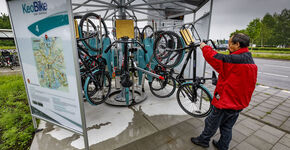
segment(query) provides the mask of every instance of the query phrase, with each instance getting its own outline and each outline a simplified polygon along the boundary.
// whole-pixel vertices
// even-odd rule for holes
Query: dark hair
[[[242,48],[247,47],[249,46],[250,40],[249,36],[245,35],[247,34],[239,33],[237,33],[232,36],[232,41],[235,45],[238,41],[240,43],[240,47]]]

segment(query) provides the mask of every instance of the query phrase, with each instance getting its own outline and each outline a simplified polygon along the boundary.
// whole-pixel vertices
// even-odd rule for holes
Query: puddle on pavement
[[[154,120],[166,121],[170,120],[175,117],[182,117],[179,115],[162,115],[148,116],[142,111],[142,107],[140,105],[138,108],[134,107],[128,107],[128,109],[132,110],[134,114],[133,113],[133,118],[131,122],[128,122],[128,127],[116,136],[90,146],[90,149],[100,149],[104,150],[109,149],[114,149],[122,146],[142,138],[150,135],[154,133],[158,130],[152,123],[148,118],[154,118]],[[41,149],[46,149],[48,150],[53,149],[58,150],[56,149],[67,150],[76,150],[76,148],[71,145],[72,142],[80,138],[80,136],[74,133],[72,136],[59,140],[46,133],[52,132],[50,131],[56,130],[52,124],[46,122],[46,128],[36,136],[36,140]],[[88,127],[88,130],[96,129],[100,129],[104,126],[110,125],[112,122],[105,122]],[[96,135],[96,139],[99,136],[103,135]]]

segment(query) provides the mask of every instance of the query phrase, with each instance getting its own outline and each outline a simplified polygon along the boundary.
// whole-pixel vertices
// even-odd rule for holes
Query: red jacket
[[[214,97],[211,104],[218,108],[223,109],[230,109],[239,110],[244,108],[248,106],[250,102],[253,92],[255,88],[257,77],[257,67],[254,62],[251,54],[248,50],[248,48],[242,48],[234,52],[229,55],[220,54],[215,51],[209,46],[204,46],[202,49],[203,55],[206,61],[219,73],[218,80],[214,94]]]

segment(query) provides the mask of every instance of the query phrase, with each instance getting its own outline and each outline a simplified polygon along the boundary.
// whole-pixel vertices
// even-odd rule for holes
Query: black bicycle
[[[106,60],[100,56],[95,57],[90,55],[87,51],[82,48],[82,46],[78,46],[78,50],[79,58],[81,65],[80,71],[81,73],[81,79],[85,97],[88,102],[93,105],[97,105],[103,103],[108,97],[110,93],[111,89],[111,78],[109,74],[109,72],[105,71],[106,65]]]
[[[155,71],[164,77],[164,80],[159,80],[156,78],[154,78],[150,87],[151,92],[156,96],[161,97],[167,97],[172,95],[176,89],[177,84],[178,85],[178,89],[176,94],[178,103],[183,110],[188,114],[195,117],[202,117],[206,116],[211,112],[212,108],[211,102],[212,96],[206,87],[202,85],[208,80],[212,80],[212,84],[216,85],[217,79],[215,73],[212,74],[212,78],[196,77],[196,65],[193,65],[193,78],[184,78],[184,72],[187,65],[190,59],[194,59],[193,60],[193,64],[196,64],[197,59],[196,49],[200,46],[200,42],[194,42],[190,41],[189,36],[190,36],[188,28],[184,25],[181,29],[182,37],[188,46],[184,47],[178,46],[178,42],[172,42],[177,45],[173,45],[171,41],[171,43],[161,42],[156,39],[154,49],[154,56],[160,66],[155,68]],[[180,63],[182,59],[182,54],[186,49],[188,54],[186,58],[183,66],[179,74],[175,73],[173,67]],[[160,34],[168,34],[164,35],[169,37],[166,39],[172,39],[167,31]],[[205,40],[206,43],[210,41],[212,42],[213,46],[215,46],[212,40]],[[192,24],[190,24],[193,30],[197,32]],[[199,41],[201,41],[199,35],[197,34]],[[164,36],[160,35],[159,35],[160,38]],[[191,57],[193,53],[193,58]],[[170,88],[170,90],[167,89]]]

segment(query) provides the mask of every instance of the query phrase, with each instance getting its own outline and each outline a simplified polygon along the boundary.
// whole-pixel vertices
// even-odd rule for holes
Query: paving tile
[[[273,88],[268,88],[267,90],[263,91],[264,93],[271,94],[272,95],[280,92],[282,90]]]
[[[260,129],[263,130],[279,138],[280,138],[286,133],[282,131],[267,125],[265,125]]]
[[[192,148],[193,146],[193,145],[190,141],[189,139],[183,140],[185,139],[179,138],[175,139],[171,141],[167,141],[169,142],[167,143],[166,144],[169,149],[164,149],[167,150],[187,150]],[[159,149],[158,147],[157,149]]]
[[[271,114],[267,114],[267,116],[277,119],[284,122],[286,120],[287,120],[288,117],[282,115],[274,112],[269,113]]]
[[[267,100],[263,102],[276,106],[277,106],[282,102],[277,102],[270,99]]]
[[[243,142],[239,144],[235,147],[237,150],[259,150],[250,144],[244,141],[245,142]]]
[[[282,126],[283,121],[279,120],[275,118],[273,118],[269,116],[265,116],[262,120],[272,125],[279,127],[281,124]]]
[[[272,149],[273,150],[290,150],[290,147],[288,147],[282,144],[278,143],[275,145],[274,146]]]
[[[229,149],[232,149],[239,144],[239,143],[234,140],[231,140],[229,147]]]
[[[280,105],[276,108],[282,110],[283,110],[287,112],[290,112],[290,108],[286,106]]]
[[[281,90],[280,92],[275,94],[275,95],[285,98],[289,98],[290,96],[290,92],[285,90]]]
[[[271,108],[263,107],[265,106],[258,105],[258,106],[253,109],[256,109],[260,111],[267,112],[265,113],[270,112],[273,110]]]
[[[264,102],[262,101],[266,101],[264,99],[256,98],[253,97],[251,100],[251,103],[253,101],[259,103]]]
[[[255,131],[262,127],[263,124],[262,124],[258,122],[253,120],[253,119],[248,118],[240,122],[241,125],[245,125],[244,126],[249,128]]]
[[[192,125],[192,126],[196,128],[204,125],[204,122],[200,120],[194,118],[186,120],[186,122],[187,122]]]
[[[281,104],[281,105],[285,106],[289,108],[290,106],[290,102],[287,102],[290,100],[287,100],[287,101]]]
[[[283,136],[279,142],[280,143],[290,148],[290,134],[287,134]]]
[[[239,143],[243,141],[243,140],[247,138],[248,137],[236,129],[234,128],[232,131],[232,139],[238,142]]]
[[[273,135],[263,130],[259,130],[255,132],[254,135],[257,135],[255,136],[259,137],[264,140],[268,142],[269,143],[274,145],[280,138]]]
[[[258,110],[253,109],[247,112],[247,114],[251,116],[259,119],[266,115],[266,113]]]
[[[265,102],[264,102],[260,104],[258,105],[260,106],[267,107],[268,108],[273,109],[278,106],[270,104]]]
[[[251,101],[250,104],[251,106],[255,106],[259,104],[260,102],[255,101]]]
[[[272,111],[273,112],[274,112],[284,116],[289,117],[290,116],[290,112],[288,112],[277,108]]]
[[[245,140],[247,143],[248,143],[252,145],[258,149],[264,150],[268,150],[271,149],[271,148],[273,145],[266,141],[262,139],[255,135],[252,135]]]
[[[261,93],[260,93],[254,96],[257,98],[260,98],[264,100],[269,98],[273,95],[263,93],[262,91]]]
[[[239,123],[240,124],[235,125],[234,128],[241,133],[242,133],[247,136],[249,136],[255,132],[254,130],[247,127]]]
[[[254,96],[260,93],[260,92],[255,90],[252,95],[253,96]]]
[[[290,131],[290,117],[288,120],[281,125],[281,128],[285,130]]]
[[[273,96],[269,98],[268,101],[274,101],[280,103],[285,101],[286,99],[286,98],[278,96]]]

